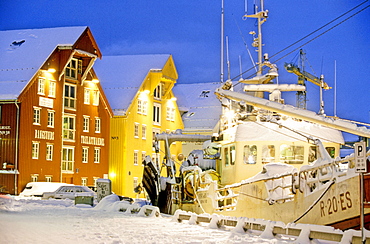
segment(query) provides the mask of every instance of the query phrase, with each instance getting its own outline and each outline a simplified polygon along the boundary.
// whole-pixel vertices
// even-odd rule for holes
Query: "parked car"
[[[52,192],[44,192],[42,198],[43,199],[55,198],[56,199],[70,199],[74,200],[76,196],[90,196],[95,197],[96,193],[86,186],[72,185],[68,185],[70,186],[63,186],[59,187],[56,191]]]
[[[55,182],[29,182],[20,194],[19,196],[22,197],[42,197],[43,193],[46,192],[50,192],[54,191],[60,187],[63,186],[71,185],[71,184]]]

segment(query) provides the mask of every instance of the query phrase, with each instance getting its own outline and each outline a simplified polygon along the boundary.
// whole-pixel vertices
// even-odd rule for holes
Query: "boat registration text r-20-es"
[[[343,211],[345,211],[353,207],[351,196],[349,191],[347,191],[347,192],[339,194],[338,196],[333,196],[328,198],[328,199],[320,201],[321,217],[323,217],[327,215],[331,215],[338,212]]]

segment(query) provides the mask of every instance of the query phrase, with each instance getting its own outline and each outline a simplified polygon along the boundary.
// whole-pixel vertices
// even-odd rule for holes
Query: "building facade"
[[[155,134],[165,132],[170,133],[183,128],[183,124],[172,89],[178,77],[175,65],[171,55],[126,55],[105,57],[96,64],[96,71],[112,108],[114,115],[111,121],[111,144],[109,176],[112,182],[112,190],[117,194],[132,197],[144,196],[135,192],[135,188],[141,183],[143,172],[143,159],[148,155],[161,167],[164,151],[164,142],[159,143],[160,152],[156,152],[153,146],[153,139]],[[172,156],[176,157],[181,151],[181,143],[171,145]]]
[[[10,47],[1,55],[0,66],[0,137],[0,162],[2,166],[0,173],[0,184],[4,193],[19,194],[28,182],[37,181],[63,182],[81,185],[94,186],[97,178],[108,177],[110,119],[112,112],[102,89],[93,68],[96,59],[102,57],[100,51],[88,27],[66,27],[58,28],[6,31],[0,31],[0,45]]]

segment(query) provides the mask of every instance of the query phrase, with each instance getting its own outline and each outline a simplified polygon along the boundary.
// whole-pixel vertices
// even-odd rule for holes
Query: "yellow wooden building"
[[[112,108],[114,115],[111,121],[111,136],[109,168],[109,178],[112,182],[112,190],[115,194],[131,197],[141,197],[145,195],[138,195],[134,190],[141,182],[144,168],[142,162],[146,155],[150,155],[155,163],[158,160],[160,166],[164,153],[164,144],[160,144],[160,153],[156,153],[153,146],[153,134],[165,132],[169,133],[184,127],[177,104],[176,98],[173,94],[172,89],[178,78],[177,72],[172,55],[123,55],[121,56],[107,56],[95,63],[95,69],[105,93]],[[181,152],[181,144],[177,143],[170,147],[174,157]]]

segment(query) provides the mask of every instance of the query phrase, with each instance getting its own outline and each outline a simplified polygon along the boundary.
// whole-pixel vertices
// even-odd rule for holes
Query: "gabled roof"
[[[167,54],[163,54],[161,55],[132,55],[110,56],[104,56],[104,59],[95,61],[94,69],[99,79],[113,111],[114,115],[124,115],[150,70],[162,70],[171,55]]]
[[[85,27],[69,27],[15,30],[0,31],[0,84],[1,88],[0,95],[0,100],[12,100],[17,99],[23,89],[52,53],[59,45],[68,46],[74,45],[75,43],[88,27],[84,26]]]
[[[215,127],[219,120],[222,111],[220,102],[215,95],[214,92],[221,84],[217,82],[211,83],[203,83],[181,84],[176,84],[172,90],[174,94],[177,98],[177,103],[179,107],[180,112],[184,113],[182,117],[184,124],[184,132],[207,132],[211,131]]]

